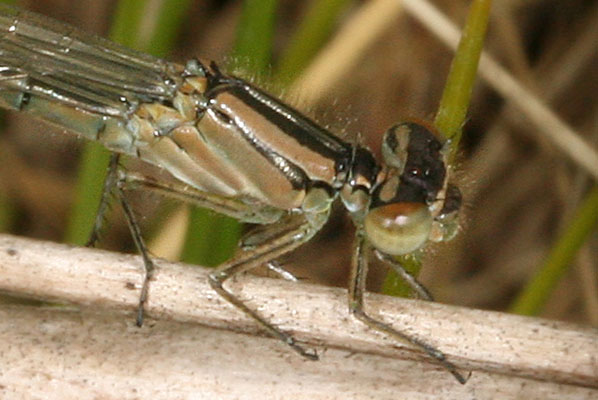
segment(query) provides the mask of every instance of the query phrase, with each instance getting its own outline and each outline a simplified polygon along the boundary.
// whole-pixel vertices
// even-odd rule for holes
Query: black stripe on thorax
[[[286,178],[292,185],[293,189],[302,190],[308,186],[310,180],[304,170],[283,156],[274,151],[259,140],[258,140],[250,129],[243,129],[241,126],[235,125],[242,134],[243,138],[251,144],[266,160],[277,168]]]
[[[294,139],[297,143],[322,156],[333,160],[336,166],[336,173],[340,172],[350,161],[353,147],[332,134],[293,108],[283,103],[246,82],[237,78],[222,77],[218,80],[216,85],[208,89],[205,95],[209,98],[215,97],[220,93],[229,92],[258,113],[283,132]]]

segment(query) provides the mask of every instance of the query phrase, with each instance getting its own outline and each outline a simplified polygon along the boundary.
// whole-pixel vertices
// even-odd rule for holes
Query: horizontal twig
[[[140,257],[0,235],[0,290],[19,296],[84,305],[80,313],[65,309],[4,306],[0,311],[0,392],[43,393],[48,398],[83,398],[87,397],[114,398],[183,398],[201,393],[204,398],[390,398],[409,393],[411,398],[433,398],[441,392],[446,399],[498,394],[503,398],[520,398],[523,389],[529,398],[590,398],[598,394],[598,330],[564,323],[369,294],[366,305],[369,311],[399,329],[439,348],[463,371],[472,370],[471,379],[464,386],[418,350],[374,332],[349,317],[346,308],[346,290],[246,276],[231,282],[230,288],[271,321],[318,349],[322,359],[318,363],[301,359],[276,340],[256,335],[257,325],[223,301],[208,287],[205,269],[160,261],[150,287],[146,326],[138,330],[132,325],[141,279]],[[97,313],[101,310],[122,310],[132,315],[124,318],[117,313]]]

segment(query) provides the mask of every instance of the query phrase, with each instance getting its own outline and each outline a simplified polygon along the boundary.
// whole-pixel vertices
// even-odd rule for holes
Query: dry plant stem
[[[184,245],[185,235],[188,227],[190,211],[189,206],[181,204],[164,220],[156,234],[148,243],[148,247],[151,253],[157,257],[174,260],[181,254]]]
[[[154,321],[142,328],[132,327],[130,321],[117,314],[82,313],[63,310],[13,306],[0,308],[0,350],[2,365],[11,367],[0,371],[0,397],[14,399],[18,398],[69,399],[220,399],[292,399],[296,400],[367,399],[436,399],[441,398],[462,399],[547,399],[574,400],[595,398],[598,390],[594,389],[476,371],[467,385],[459,385],[444,370],[432,369],[425,363],[369,354],[348,354],[345,350],[327,349],[319,362],[309,362],[281,349],[275,340],[170,321]]]
[[[473,370],[472,378],[465,387],[473,386],[483,377],[492,376],[492,380],[504,382],[499,375],[507,375],[516,380],[531,378],[541,381],[598,389],[598,362],[594,354],[598,345],[598,330],[563,323],[369,294],[366,299],[366,308],[396,328],[436,346],[448,355],[448,359],[464,370]],[[23,296],[91,306],[95,309],[108,309],[125,311],[132,315],[137,306],[142,275],[141,261],[139,257],[18,238],[0,234],[0,290]],[[390,360],[401,359],[420,360],[417,369],[426,371],[426,381],[459,386],[449,374],[434,362],[422,356],[419,350],[407,347],[369,329],[348,316],[345,290],[246,276],[230,283],[229,288],[251,304],[272,322],[312,345],[332,347],[356,353],[355,357],[386,357]],[[157,261],[146,310],[148,317],[186,322],[238,331],[255,332],[255,323],[219,298],[209,287],[204,269]],[[273,339],[253,338],[257,342],[266,344],[271,357],[303,365],[284,345]],[[128,351],[155,354],[156,348],[141,345],[126,347]],[[17,329],[23,321],[6,317],[1,319],[8,326]],[[160,336],[167,346],[180,341],[175,335]],[[202,357],[217,358],[222,356],[218,350]],[[394,376],[386,376],[382,367],[378,372],[397,385]],[[128,334],[124,329],[109,340],[118,340],[119,334]],[[304,368],[318,368],[319,363],[311,363]],[[0,365],[11,365],[11,360],[1,360]],[[120,316],[131,325],[134,318]],[[0,340],[11,345],[19,341]],[[97,351],[91,346],[87,350],[92,354]],[[328,351],[322,351],[322,358],[326,359]],[[3,357],[7,357],[7,351],[0,351]]]

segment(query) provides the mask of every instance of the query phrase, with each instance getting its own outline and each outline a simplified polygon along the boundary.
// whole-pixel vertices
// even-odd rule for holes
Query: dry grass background
[[[588,175],[545,139],[534,125],[481,80],[475,90],[458,162],[457,175],[465,197],[461,232],[454,242],[429,247],[421,277],[440,302],[504,311],[542,261],[590,183]],[[598,9],[597,2],[578,0],[495,1],[486,49],[596,149],[598,141],[598,53],[597,49]],[[408,14],[402,14],[360,57],[360,62],[331,92],[307,110],[340,135],[357,135],[376,152],[384,129],[406,117],[433,118],[453,54]],[[70,205],[79,140],[24,116],[9,114],[0,139],[0,188],[17,210],[11,229],[14,234],[60,241]],[[224,59],[234,38],[240,1],[196,3],[182,31],[178,46],[169,59],[180,61],[192,56],[218,60]],[[289,257],[285,264],[297,275],[326,285],[346,286],[349,263],[352,225],[341,209],[316,240]],[[574,265],[555,291],[541,316],[598,326],[597,273],[598,236],[594,233],[577,258]],[[112,1],[86,1],[48,0],[43,2],[23,1],[20,5],[101,34],[107,32]],[[281,1],[276,47],[283,48],[304,11],[306,1]],[[130,252],[133,247],[123,220],[116,211],[101,247]],[[440,1],[434,2],[459,26],[464,21],[469,1]],[[154,196],[141,195],[137,204],[138,215],[151,215],[159,200]],[[373,269],[369,286],[375,291],[382,281],[385,269]],[[143,225],[161,224],[146,217]]]

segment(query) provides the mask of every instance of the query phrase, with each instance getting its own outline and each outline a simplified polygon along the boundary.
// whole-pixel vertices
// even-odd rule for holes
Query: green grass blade
[[[240,66],[252,73],[264,73],[268,68],[271,62],[272,48],[276,11],[278,4],[278,0],[244,0],[242,12],[237,30],[235,42],[231,55],[234,61],[240,63]]]
[[[139,49],[139,43],[138,39],[141,23],[146,13],[147,0],[120,0],[117,4],[113,17],[109,35],[110,39],[116,42],[131,48]]]
[[[218,215],[208,210],[196,208],[191,211],[190,221],[181,258],[186,262],[208,266],[215,266],[230,258],[235,250],[242,230],[240,223],[229,217]],[[237,38],[231,55],[234,61],[239,63],[246,71],[258,74],[264,72],[270,64],[274,29],[275,16],[278,0],[246,0],[243,5],[242,13],[237,31]]]
[[[191,8],[192,0],[163,0],[154,26],[148,40],[140,44],[140,48],[158,57],[163,57],[167,56],[177,38],[182,22]]]
[[[276,76],[277,81],[284,85],[289,85],[307,65],[330,36],[334,29],[340,15],[352,1],[348,0],[317,0],[312,2],[310,7],[290,42],[288,47],[281,56],[277,67]]]
[[[81,153],[77,180],[74,191],[74,201],[71,207],[67,226],[64,239],[66,242],[78,245],[84,245],[88,239],[93,227],[103,188],[103,183],[106,176],[107,168],[109,162],[110,154],[104,147],[96,143],[89,142],[84,145]]]
[[[510,312],[526,315],[536,315],[540,312],[556,285],[568,270],[573,259],[588,237],[598,227],[598,186],[595,185],[587,195],[576,212],[572,221],[550,252],[547,258],[537,273],[517,297],[510,308]]]
[[[491,4],[491,0],[476,0],[472,4],[457,51],[453,60],[434,123],[439,132],[444,136],[452,140],[453,154],[458,146],[461,135],[461,128],[464,124],[467,110],[470,102],[473,85],[476,78],[477,68],[486,34]],[[408,286],[393,270],[387,276],[383,285],[383,293],[395,296],[400,296],[410,292]],[[399,259],[413,275],[417,277],[422,265],[419,257],[411,260],[403,258]]]
[[[237,247],[237,243],[242,231],[242,225],[237,221],[229,217],[217,214],[207,209],[195,208],[190,212],[189,222],[182,258],[186,262],[196,263],[205,266],[216,266],[231,257]]]
[[[136,49],[160,57],[165,56],[173,46],[183,21],[191,7],[192,0],[163,0],[159,1],[147,0],[120,0],[114,14],[112,27],[109,35],[110,39],[131,48]]]
[[[1,192],[0,193],[0,232],[9,232],[16,220],[16,212],[10,199]]]
[[[447,138],[452,139],[453,149],[457,148],[461,135],[461,129],[464,123],[476,77],[477,69],[487,29],[492,0],[475,0],[472,5],[457,51],[453,60],[434,123],[437,129]]]
[[[404,281],[394,270],[390,270],[385,279],[382,286],[382,293],[398,297],[409,297],[412,291],[411,287],[407,285]],[[414,276],[418,275],[421,269],[422,265],[421,257],[418,255],[411,255],[405,256],[396,257],[396,260],[400,262],[405,270]]]

